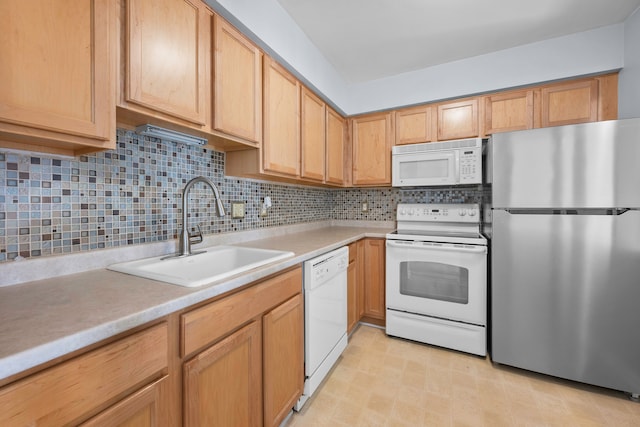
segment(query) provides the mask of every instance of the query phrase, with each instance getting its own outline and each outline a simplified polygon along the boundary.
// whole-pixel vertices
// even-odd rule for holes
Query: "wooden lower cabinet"
[[[386,312],[385,301],[385,239],[364,239],[364,257],[366,264],[364,271],[364,284],[365,288],[364,295],[364,317],[382,322],[384,324]]]
[[[302,394],[304,378],[304,320],[302,295],[300,293],[263,316],[263,356],[264,426],[279,426]]]
[[[347,332],[350,333],[356,326],[360,318],[358,310],[357,274],[358,259],[357,254],[357,243],[353,243],[349,245],[349,262],[347,270]]]
[[[182,353],[186,356],[183,369],[184,426],[279,426],[302,394],[304,375],[304,321],[302,297],[302,272],[298,267],[236,293],[182,314]]]
[[[81,424],[82,427],[153,427],[167,425],[163,421],[163,417],[161,411],[162,405],[161,401],[162,385],[167,379],[166,377],[153,383],[132,395],[85,423]]]
[[[386,312],[385,299],[385,239],[379,239],[365,238],[349,245],[350,254],[347,275],[347,308],[348,334],[352,331],[360,321],[371,323],[381,326],[385,325]]]
[[[185,426],[260,426],[262,419],[262,365],[261,324],[259,320],[252,322],[196,356],[184,365],[184,413]]]
[[[161,323],[61,363],[0,388],[0,426],[24,426],[28,425],[47,426],[76,425],[96,416],[86,424],[92,426],[115,425],[140,426],[169,425],[165,413],[166,405],[157,405],[161,400],[162,380],[157,381],[166,371],[168,364],[168,323]]]

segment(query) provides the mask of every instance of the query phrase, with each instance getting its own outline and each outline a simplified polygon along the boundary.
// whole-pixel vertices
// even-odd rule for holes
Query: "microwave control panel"
[[[464,148],[459,150],[459,182],[462,184],[473,184],[482,182],[482,159],[481,148]]]

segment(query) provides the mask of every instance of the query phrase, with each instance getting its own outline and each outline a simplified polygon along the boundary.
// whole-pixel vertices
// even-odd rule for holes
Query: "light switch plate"
[[[236,219],[240,218],[244,218],[245,214],[245,202],[239,201],[235,201],[231,203],[232,207],[232,218]]]

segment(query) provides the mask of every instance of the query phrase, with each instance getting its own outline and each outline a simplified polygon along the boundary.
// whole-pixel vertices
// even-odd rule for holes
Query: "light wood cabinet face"
[[[0,1],[0,89],[0,135],[5,139],[31,143],[39,139],[59,142],[62,147],[65,142],[94,145],[104,148],[115,148],[115,3],[107,0],[76,2],[72,5],[54,0],[41,1]],[[94,142],[79,140],[78,136],[90,138]]]
[[[492,95],[485,97],[485,134],[488,135],[497,132],[532,129],[534,125],[534,95],[533,90],[521,91]]]
[[[438,114],[438,140],[444,140],[477,137],[479,134],[478,117],[478,100],[474,98],[469,100],[440,104],[437,106]]]
[[[395,143],[397,145],[430,142],[435,139],[433,129],[433,106],[421,106],[418,107],[400,110],[395,112],[395,128],[396,130]]]
[[[209,45],[208,22],[209,16],[203,4],[198,1],[180,0],[127,0],[126,20],[127,32],[126,83],[125,87],[126,101],[199,125],[204,125],[206,121],[205,103],[210,89],[205,78],[206,63]]]
[[[95,409],[116,398],[136,386],[149,382],[166,368],[168,363],[168,339],[167,324],[163,323],[77,357],[25,378],[0,389],[0,426],[19,425],[57,426],[77,424],[78,420],[86,419]]]
[[[214,84],[213,98],[214,102],[213,121],[214,129],[239,137],[258,144],[262,139],[262,54],[259,49],[248,40],[238,31],[218,15],[214,15],[214,74],[213,78]]]
[[[339,185],[344,185],[345,181],[345,168],[346,130],[346,121],[335,111],[328,107],[326,107],[326,182]]]
[[[254,321],[230,335],[184,364],[184,392],[185,426],[262,426],[262,372],[261,365],[262,353],[260,321]]]
[[[364,315],[370,317],[377,319],[384,320],[386,316],[385,295],[385,239],[365,239],[364,244],[364,258],[367,264],[364,275],[365,286],[364,311]]]
[[[292,75],[270,58],[264,58],[264,97],[263,114],[264,124],[263,147],[263,167],[265,171],[295,177],[300,176],[300,134],[299,130],[300,114],[300,84]]]
[[[164,425],[161,419],[160,408],[161,403],[160,392],[161,384],[166,381],[166,377],[142,389],[83,424],[80,427],[152,427]]]
[[[357,117],[352,120],[353,164],[353,185],[387,185],[391,183],[391,148],[393,144],[392,113],[383,113],[374,115]]]
[[[358,285],[357,281],[358,265],[357,261],[358,257],[357,251],[358,249],[357,243],[353,243],[349,245],[349,263],[347,271],[347,332],[350,333],[357,324],[360,318],[358,311]]]
[[[325,103],[303,86],[301,96],[301,177],[321,182],[324,182],[325,176],[325,134],[326,110]]]
[[[264,380],[264,425],[278,427],[302,394],[304,375],[304,320],[302,294],[298,294],[271,311],[263,317],[263,358]]]
[[[545,127],[597,121],[598,117],[598,80],[585,80],[587,81],[565,83],[542,88],[541,93],[542,112],[541,125]]]

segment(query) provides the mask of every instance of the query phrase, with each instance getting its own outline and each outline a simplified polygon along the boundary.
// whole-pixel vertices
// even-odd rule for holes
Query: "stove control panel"
[[[480,223],[480,208],[479,204],[398,204],[396,217],[397,221],[446,222],[455,222],[476,223]]]

